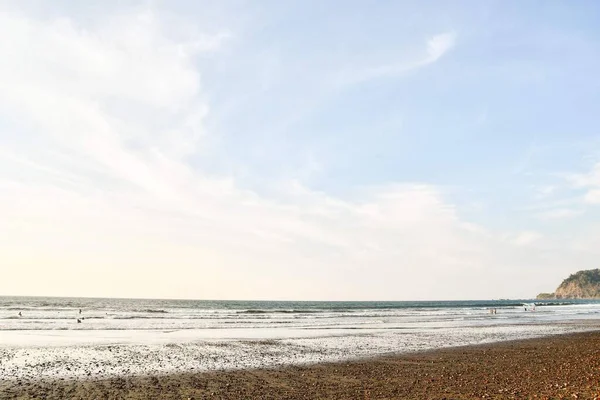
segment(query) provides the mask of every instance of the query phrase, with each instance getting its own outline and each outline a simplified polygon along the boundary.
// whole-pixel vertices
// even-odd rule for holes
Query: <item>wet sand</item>
[[[600,332],[587,332],[542,338],[447,349],[346,362],[268,369],[224,371],[141,377],[137,376],[104,379],[36,381],[0,381],[0,399],[293,399],[470,399],[474,398],[497,399],[600,399]]]

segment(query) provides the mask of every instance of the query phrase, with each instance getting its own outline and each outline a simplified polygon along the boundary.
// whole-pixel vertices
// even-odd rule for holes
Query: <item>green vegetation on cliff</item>
[[[536,299],[543,300],[551,299],[555,299],[555,294],[553,293],[541,293],[537,295]]]
[[[595,269],[591,270],[583,270],[571,275],[563,281],[554,293],[542,293],[537,296],[537,299],[547,299],[551,298],[558,299],[585,299],[600,298],[600,269]]]

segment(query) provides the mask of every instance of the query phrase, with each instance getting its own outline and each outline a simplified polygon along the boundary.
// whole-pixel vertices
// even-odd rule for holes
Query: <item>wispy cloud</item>
[[[557,191],[557,187],[554,185],[543,185],[536,188],[536,192],[535,197],[538,199],[543,199],[547,198],[551,196]]]
[[[181,47],[196,40],[174,41],[168,38],[156,17],[133,15],[105,25],[112,29],[82,30],[69,20],[42,21],[15,14],[0,13],[0,35],[15,39],[1,44],[0,114],[15,127],[15,140],[4,141],[0,161],[0,211],[3,222],[2,236],[3,264],[14,266],[1,289],[5,294],[15,290],[14,282],[29,282],[21,290],[52,294],[209,297],[251,297],[338,298],[393,298],[402,289],[404,298],[423,298],[422,290],[409,282],[440,274],[447,277],[430,289],[441,296],[452,297],[456,289],[446,290],[448,280],[458,280],[490,259],[489,236],[462,220],[436,187],[425,184],[392,184],[363,189],[360,195],[348,198],[318,192],[297,183],[270,197],[247,190],[232,177],[211,175],[189,164],[189,156],[196,156],[205,135],[204,119],[210,109],[202,92],[200,73],[194,63],[194,53],[180,51]],[[424,65],[438,59],[453,45],[453,36],[444,35],[431,39]],[[82,268],[90,278],[71,288],[66,277],[77,276]],[[39,277],[37,287],[24,277],[34,273]],[[160,285],[139,285],[139,280],[160,281]],[[320,165],[309,156],[309,173]],[[36,256],[31,258],[28,248],[36,248]]]
[[[396,62],[375,66],[366,67],[361,69],[352,69],[342,72],[339,76],[339,83],[346,85],[359,83],[374,79],[389,77],[397,77],[419,69],[425,67],[438,61],[455,46],[457,36],[455,32],[447,32],[432,36],[426,43],[425,55],[414,61]]]
[[[524,231],[518,233],[514,235],[510,235],[508,239],[510,242],[518,246],[528,246],[533,245],[539,242],[543,237],[539,232],[531,231]]]
[[[589,204],[600,204],[600,161],[593,166],[589,172],[578,174],[568,174],[564,175],[565,179],[573,185],[573,187],[584,190],[583,201]]]
[[[190,165],[188,158],[196,155],[206,133],[203,124],[209,110],[194,57],[200,51],[213,51],[222,41],[219,35],[207,46],[198,46],[196,37],[173,41],[165,32],[169,30],[154,13],[122,15],[94,30],[80,28],[70,20],[45,21],[0,11],[0,35],[15,39],[0,43],[0,77],[0,114],[16,129],[14,139],[3,141],[4,152],[0,153],[0,211],[4,225],[0,245],[5,250],[2,263],[12,265],[10,282],[27,282],[20,274],[36,271],[51,293],[40,287],[27,286],[38,293],[59,294],[65,290],[65,278],[84,268],[92,280],[79,283],[71,294],[210,297],[259,297],[266,277],[276,279],[267,296],[307,298],[352,296],[352,289],[367,282],[362,296],[392,296],[382,291],[384,280],[450,268],[456,270],[478,262],[466,259],[477,255],[476,235],[463,224],[435,187],[424,185],[389,185],[364,191],[360,199],[345,199],[317,192],[296,183],[295,189],[269,198],[244,189],[231,177],[210,175]],[[160,281],[172,289],[168,294],[155,287],[149,292],[126,293],[141,276]],[[449,46],[445,40],[437,38],[430,43],[428,60],[435,61]],[[365,266],[375,263],[383,272],[365,281]],[[24,245],[35,247],[41,260],[27,256]],[[345,282],[332,289],[328,281],[343,274]],[[308,161],[309,172],[320,167],[312,155]],[[297,277],[300,270],[311,270],[306,279]],[[245,284],[241,286],[231,282],[232,275]],[[420,297],[416,291],[407,297]]]
[[[455,46],[456,38],[456,32],[448,32],[433,36],[427,43],[427,47],[428,57],[424,59],[421,63],[423,65],[429,64],[434,62],[439,59]]]
[[[592,189],[587,192],[584,197],[584,201],[587,203],[592,204],[600,204],[600,189]]]
[[[362,185],[337,195],[326,188],[316,190],[290,178],[266,194],[252,190],[247,181],[201,168],[204,143],[215,134],[206,125],[214,105],[203,85],[203,67],[197,60],[208,54],[215,58],[235,34],[233,27],[211,34],[170,25],[156,12],[126,13],[85,26],[69,18],[43,19],[0,9],[0,36],[11,39],[0,42],[0,113],[3,129],[0,138],[0,245],[3,266],[9,266],[0,283],[0,292],[7,294],[102,295],[214,298],[393,299],[522,296],[528,293],[513,284],[550,267],[572,266],[573,254],[565,252],[549,261],[541,259],[535,247],[546,242],[547,236],[532,231],[498,232],[467,220],[439,186],[425,183],[390,182],[376,186]],[[456,44],[456,34],[449,32],[431,37],[413,62],[384,64],[350,73],[348,83],[398,76],[440,61]],[[330,161],[307,151],[303,178],[309,177]],[[236,134],[256,135],[258,146],[262,145],[258,133],[242,131]],[[228,158],[228,150],[216,156]],[[191,35],[173,35],[173,30]]]
[[[537,217],[542,220],[550,220],[567,219],[575,217],[583,214],[583,211],[581,210],[569,208],[559,208],[557,209],[553,209],[541,212],[537,214]]]

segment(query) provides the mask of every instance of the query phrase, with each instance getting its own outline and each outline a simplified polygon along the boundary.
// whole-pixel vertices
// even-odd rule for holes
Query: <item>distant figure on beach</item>
[[[19,317],[22,317],[22,313],[20,312],[18,313]]]
[[[82,312],[81,308],[80,310],[79,308],[79,314],[83,313]]]
[[[78,318],[77,321],[77,323],[81,323],[82,322],[81,319]]]

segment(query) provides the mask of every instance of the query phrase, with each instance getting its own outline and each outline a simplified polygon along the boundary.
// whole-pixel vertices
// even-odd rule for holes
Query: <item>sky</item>
[[[553,290],[572,272],[600,267],[600,26],[600,3],[593,1],[300,1],[66,1],[0,1],[0,295],[81,296],[216,299],[347,300],[388,300],[528,298]]]

